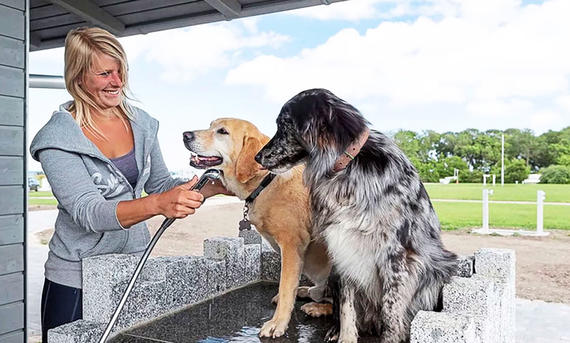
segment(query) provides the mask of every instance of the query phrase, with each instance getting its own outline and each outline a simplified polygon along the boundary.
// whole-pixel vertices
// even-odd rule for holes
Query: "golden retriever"
[[[259,335],[263,337],[278,337],[283,335],[289,323],[296,296],[309,297],[316,301],[321,301],[330,269],[330,264],[325,246],[321,243],[312,240],[310,212],[308,192],[302,181],[303,167],[297,167],[286,173],[277,175],[272,181],[249,206],[249,219],[259,232],[276,250],[281,252],[281,271],[278,295],[273,300],[278,303],[273,317],[262,326]],[[222,181],[226,188],[242,200],[246,199],[259,185],[269,172],[253,160],[258,151],[269,141],[269,137],[260,132],[252,123],[241,119],[222,118],[213,121],[208,129],[184,132],[183,136],[185,147],[193,153],[190,164],[197,168],[216,168],[223,171]],[[332,313],[330,304],[307,303],[301,309],[313,317]],[[316,285],[312,287],[298,287],[301,271]]]

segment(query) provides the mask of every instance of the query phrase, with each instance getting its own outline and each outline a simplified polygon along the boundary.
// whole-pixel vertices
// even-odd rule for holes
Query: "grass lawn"
[[[33,198],[36,197],[53,197],[53,193],[50,191],[29,191],[29,197]]]
[[[570,184],[563,185],[543,184],[532,185],[532,184],[519,185],[513,184],[505,184],[502,188],[500,184],[496,186],[488,185],[484,188],[492,189],[494,193],[490,196],[489,200],[526,201],[536,201],[537,195],[537,190],[543,190],[546,194],[545,202],[566,202],[570,203]],[[431,199],[450,199],[473,200],[481,200],[482,196],[483,184],[450,184],[446,185],[442,184],[430,183],[432,184],[425,184],[426,189]]]
[[[536,230],[536,205],[504,204],[489,204],[489,223],[490,227],[499,228],[519,228]],[[467,227],[482,227],[482,204],[464,203],[433,202],[433,206],[437,213],[443,229],[449,230]],[[544,205],[544,229],[565,229],[570,230],[570,206]]]
[[[482,227],[482,205],[478,203],[461,203],[439,202],[434,201],[433,205],[439,217],[443,229],[449,230],[467,227]],[[555,202],[570,202],[570,185],[509,185],[503,187],[495,186],[494,193],[489,199],[494,200],[536,201],[536,190],[540,189],[546,191],[546,201]],[[490,212],[490,227],[536,229],[536,205],[504,204],[494,204],[489,204]],[[482,184],[452,184],[448,185],[434,184],[426,184],[426,189],[432,199],[454,199],[481,200]],[[544,205],[544,229],[565,229],[570,230],[570,206]],[[36,197],[52,197],[52,192],[30,192],[28,201],[29,205],[57,205],[56,199],[40,199]]]
[[[29,197],[28,200],[28,205],[32,205],[30,206],[37,205],[56,205],[58,204],[56,199],[55,198],[51,199],[40,199],[32,197]]]

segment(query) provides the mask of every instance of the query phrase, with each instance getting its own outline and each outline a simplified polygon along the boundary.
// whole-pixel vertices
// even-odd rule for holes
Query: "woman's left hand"
[[[226,189],[225,187],[220,180],[216,180],[213,182],[208,182],[200,191],[201,194],[206,198],[219,194],[234,196],[235,194]]]

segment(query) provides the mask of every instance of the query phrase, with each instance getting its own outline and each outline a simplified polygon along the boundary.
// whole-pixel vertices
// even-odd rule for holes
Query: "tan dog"
[[[296,294],[301,297],[309,297],[316,301],[322,301],[325,286],[330,270],[330,265],[325,246],[321,243],[312,241],[308,191],[304,186],[302,180],[303,167],[298,167],[285,174],[277,175],[273,180],[259,195],[249,207],[249,218],[258,231],[276,250],[281,252],[281,271],[278,295],[273,299],[278,303],[273,318],[264,324],[259,335],[263,337],[278,337],[283,335],[289,323],[294,304]],[[250,122],[237,119],[224,118],[213,121],[207,130],[190,131],[183,134],[185,147],[194,153],[190,164],[197,168],[215,168],[223,171],[222,181],[226,188],[244,200],[256,189],[268,173],[253,159],[258,151],[269,141],[269,137],[263,134]],[[332,313],[330,304],[307,303],[301,309],[313,317]],[[312,287],[298,287],[301,271],[316,285]]]

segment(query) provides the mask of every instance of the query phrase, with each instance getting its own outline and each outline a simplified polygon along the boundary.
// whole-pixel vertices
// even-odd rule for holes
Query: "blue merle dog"
[[[326,336],[329,341],[357,342],[359,334],[378,335],[382,343],[396,343],[409,341],[411,321],[419,310],[433,310],[437,308],[442,287],[457,270],[457,256],[443,247],[440,236],[440,225],[427,193],[413,165],[391,139],[379,132],[368,128],[368,123],[357,109],[325,89],[311,89],[299,93],[283,106],[277,120],[277,133],[256,156],[256,161],[272,172],[280,173],[305,162],[304,181],[309,188],[314,230],[326,243],[334,266],[329,281],[334,300],[333,312],[335,323]],[[354,158],[338,169],[339,162],[346,155]],[[356,156],[347,151],[350,146],[356,152]]]

